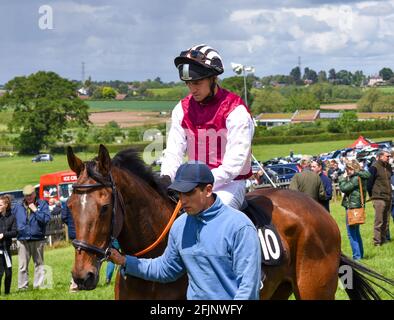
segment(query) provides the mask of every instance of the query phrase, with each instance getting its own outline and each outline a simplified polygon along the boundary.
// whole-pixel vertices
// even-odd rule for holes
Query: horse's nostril
[[[97,284],[98,280],[98,276],[93,272],[88,272],[83,280],[83,282],[82,287],[86,290],[91,290],[95,288]]]
[[[86,277],[86,281],[89,281],[90,279],[94,279],[95,275],[93,272],[88,272]]]

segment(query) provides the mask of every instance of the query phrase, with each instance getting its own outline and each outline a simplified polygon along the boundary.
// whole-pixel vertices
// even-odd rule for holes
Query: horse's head
[[[74,266],[72,272],[73,279],[78,285],[78,289],[90,290],[96,288],[99,278],[99,272],[101,263],[106,256],[106,250],[110,247],[111,237],[119,233],[118,223],[113,223],[117,216],[116,211],[119,211],[118,204],[118,197],[111,171],[111,160],[107,149],[101,144],[98,156],[95,161],[83,162],[73,153],[71,146],[68,149],[67,155],[70,168],[76,173],[78,178],[76,183],[73,187],[74,190],[68,202],[68,206],[71,210],[76,232],[76,239],[72,242],[76,249]]]

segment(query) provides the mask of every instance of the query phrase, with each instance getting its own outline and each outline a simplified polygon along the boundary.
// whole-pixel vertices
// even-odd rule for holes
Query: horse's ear
[[[67,157],[69,166],[72,171],[73,171],[79,176],[83,169],[84,165],[82,161],[74,154],[73,149],[69,146],[67,149]]]
[[[100,144],[98,158],[98,169],[100,173],[104,176],[107,176],[109,173],[111,169],[111,159],[108,151],[104,145]]]

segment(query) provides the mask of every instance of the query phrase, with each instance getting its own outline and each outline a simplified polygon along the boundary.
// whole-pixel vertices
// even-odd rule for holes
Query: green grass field
[[[167,111],[172,110],[178,101],[93,101],[87,100],[85,101],[89,106],[89,112],[115,111]]]
[[[182,85],[184,86],[179,86],[167,88],[155,88],[147,89],[147,93],[148,92],[152,94],[156,97],[157,97],[175,96],[177,95],[182,96],[182,97],[187,95],[189,91],[186,85]]]
[[[31,290],[20,292],[17,291],[17,257],[13,256],[13,278],[11,292],[9,296],[0,296],[0,299],[21,300],[69,300],[73,299],[84,300],[99,300],[114,299],[113,283],[109,286],[104,285],[106,264],[101,268],[99,285],[94,291],[83,291],[76,293],[69,293],[70,270],[71,270],[74,258],[74,250],[72,246],[68,246],[55,249],[50,248],[45,251],[45,264],[51,268],[53,279],[53,283],[52,288]],[[394,240],[381,247],[376,248],[372,245],[373,223],[373,210],[372,205],[368,202],[367,209],[367,221],[365,225],[361,226],[361,233],[364,243],[365,259],[361,260],[363,264],[389,278],[394,279]],[[342,238],[342,249],[345,254],[351,257],[351,251],[345,228],[344,214],[344,210],[338,201],[331,204],[332,214],[337,222],[341,232]],[[338,286],[336,299],[343,300],[348,299],[345,291]],[[32,279],[33,273],[33,266],[31,261],[30,266],[30,279]],[[378,290],[383,299],[388,299],[388,296]],[[391,234],[394,235],[394,228],[391,220]],[[393,288],[390,288],[393,292]]]
[[[254,155],[258,160],[263,161],[270,159],[274,157],[283,156],[288,156],[291,150],[296,154],[316,155],[319,154],[333,151],[339,149],[345,148],[352,144],[355,140],[340,140],[336,141],[324,141],[307,143],[297,144],[289,144],[259,145],[255,145],[251,148]],[[394,140],[394,137],[384,137],[384,138],[373,139],[377,141]]]
[[[377,89],[382,92],[386,94],[394,94],[394,86],[390,86],[388,87],[378,87]]]
[[[69,169],[66,155],[54,155],[54,160],[50,162],[41,162],[35,163],[31,162],[32,156],[16,156],[9,158],[0,158],[0,168],[2,168],[2,177],[0,180],[0,191],[7,191],[21,189],[27,184],[38,184],[41,175]],[[86,153],[77,153],[77,155],[82,161],[90,160],[98,154]],[[112,157],[115,154],[111,154]]]
[[[14,256],[14,276],[12,294],[6,299],[113,299],[113,289],[103,284],[103,270],[101,270],[101,280],[97,289],[89,292],[68,293],[71,266],[73,262],[73,248],[69,246],[62,248],[46,250],[46,264],[52,268],[53,274],[53,289],[35,290],[24,292],[16,292],[17,274],[17,262]],[[22,188],[27,183],[38,183],[40,174],[48,173],[68,169],[66,155],[55,155],[54,161],[46,163],[31,163],[31,157],[0,158],[0,168],[2,168],[2,179],[0,179],[0,190],[4,191]],[[379,248],[372,246],[373,207],[368,202],[367,209],[368,217],[366,225],[361,226],[361,232],[364,240],[365,256],[363,263],[390,278],[394,278],[394,241]],[[312,155],[345,147],[354,141],[343,141],[280,145],[261,145],[253,147],[254,155],[260,160],[266,160],[272,157],[288,155],[291,149],[295,154],[300,153]],[[344,210],[337,201],[336,203],[332,203],[332,213],[340,228],[342,236],[342,247],[345,254],[351,256],[351,251],[345,228],[344,217]],[[96,154],[86,153],[79,153],[78,156],[83,160],[90,160]],[[338,288],[337,299],[347,299],[345,292]],[[392,138],[382,138],[381,140],[394,139]],[[394,235],[393,227],[391,226],[392,235]]]

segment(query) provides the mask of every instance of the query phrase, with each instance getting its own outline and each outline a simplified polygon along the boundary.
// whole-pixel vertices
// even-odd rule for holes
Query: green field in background
[[[44,174],[56,172],[58,171],[69,170],[69,168],[66,155],[54,155],[54,160],[50,162],[36,162],[38,163],[31,162],[32,156],[16,156],[8,158],[0,158],[0,167],[2,170],[2,176],[0,180],[0,191],[8,191],[22,189],[24,185],[29,184],[35,185],[39,183],[40,176]],[[98,154],[86,153],[79,153],[77,154],[83,161],[90,160]]]
[[[378,87],[377,89],[382,92],[386,94],[394,94],[394,86],[389,86],[391,87]]]
[[[88,100],[84,101],[89,105],[89,112],[112,111],[169,111],[173,109],[178,102],[179,101],[93,101]]]
[[[0,158],[0,167],[2,170],[2,177],[0,180],[0,191],[4,191],[20,189],[27,184],[35,184],[39,182],[39,177],[43,174],[64,170],[68,170],[68,167],[66,155],[54,155],[54,161],[50,162],[31,163],[32,156],[16,156],[8,158]],[[288,156],[291,150],[296,154],[316,155],[347,147],[355,140],[339,140],[341,141],[317,142],[305,143],[301,144],[265,145],[253,145],[252,150],[255,157],[260,161],[265,161],[271,158],[281,156]],[[82,153],[77,155],[83,160],[90,160],[97,155],[90,153]],[[394,140],[394,137],[376,139],[375,141]]]

